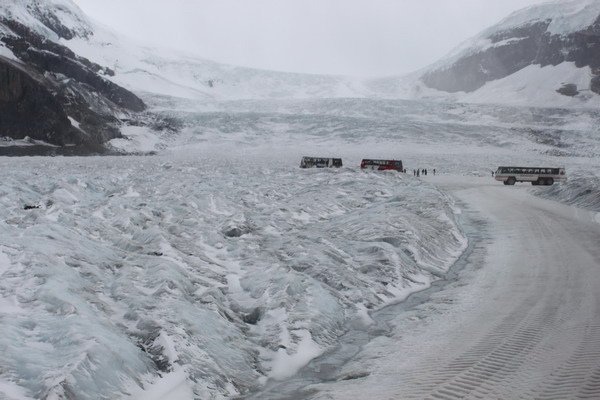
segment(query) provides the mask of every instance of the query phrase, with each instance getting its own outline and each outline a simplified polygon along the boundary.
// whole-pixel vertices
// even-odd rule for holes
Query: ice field
[[[0,158],[4,179],[0,189],[0,305],[2,368],[0,374],[0,392],[7,399],[49,398],[218,399],[249,396],[266,386],[292,378],[312,360],[335,349],[343,335],[375,324],[370,316],[443,278],[472,240],[467,231],[475,229],[463,217],[465,201],[443,182],[461,177],[458,187],[475,182],[494,186],[490,171],[503,163],[565,165],[573,178],[566,185],[545,188],[520,185],[513,189],[599,211],[597,116],[596,112],[532,109],[377,100],[341,100],[268,102],[226,102],[211,106],[175,104],[157,98],[153,107],[184,121],[183,134],[158,137],[146,132],[125,144],[159,151],[155,156]],[[395,157],[403,160],[409,174],[364,172],[357,167],[361,157]],[[299,170],[300,155],[343,156],[345,167],[334,170]],[[414,178],[412,168],[437,168],[439,176]]]
[[[293,167],[265,166],[263,162],[218,157],[169,162],[159,157],[112,157],[85,159],[44,158],[2,161],[5,172],[10,162],[11,174],[2,187],[2,311],[4,369],[2,381],[14,380],[27,389],[31,398],[51,397],[115,398],[164,373],[184,371],[190,386],[201,398],[229,396],[258,384],[262,379],[289,377],[307,361],[333,345],[350,320],[368,323],[367,311],[400,299],[428,284],[447,269],[463,248],[465,240],[454,223],[451,200],[432,186],[397,174],[363,173],[352,168],[335,171],[300,171]]]

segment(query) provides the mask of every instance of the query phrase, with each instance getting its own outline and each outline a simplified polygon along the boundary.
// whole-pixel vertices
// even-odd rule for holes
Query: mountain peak
[[[549,22],[547,29],[548,33],[554,35],[566,35],[580,31],[593,24],[600,14],[600,1],[596,0],[557,0],[532,6],[516,11],[496,25],[488,30],[495,31],[510,29],[535,22]]]
[[[566,101],[570,103],[586,103],[600,95],[600,0],[567,0],[544,3],[515,12],[497,24],[487,29],[455,50],[444,59],[428,68],[420,80],[429,88],[448,93],[457,93],[462,100],[469,98],[496,101],[503,86],[509,91],[514,91],[514,87],[519,87],[519,93],[511,97],[519,103],[527,104],[538,103],[539,99],[556,104]],[[560,98],[566,93],[562,89],[564,85],[578,89],[567,93],[576,93],[567,99]],[[540,82],[532,78],[540,74],[544,75],[543,88],[539,86]],[[516,84],[523,79],[527,81]],[[530,93],[530,99],[525,93]]]
[[[64,39],[69,40],[77,37],[86,38],[93,34],[92,24],[79,7],[72,0],[0,0],[0,10],[7,19],[18,21],[43,36],[52,40]]]

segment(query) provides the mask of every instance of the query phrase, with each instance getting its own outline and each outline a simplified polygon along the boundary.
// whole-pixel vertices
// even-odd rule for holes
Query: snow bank
[[[578,170],[568,174],[568,181],[563,184],[553,186],[544,190],[533,190],[535,194],[545,198],[556,200],[568,204],[598,212],[600,213],[600,175],[594,170]]]

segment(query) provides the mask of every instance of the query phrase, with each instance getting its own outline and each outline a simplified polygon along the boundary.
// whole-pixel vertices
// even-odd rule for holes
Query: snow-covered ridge
[[[513,14],[460,45],[444,58],[416,73],[401,78],[372,80],[368,83],[373,92],[387,97],[424,98],[452,101],[550,107],[597,107],[600,95],[600,71],[597,67],[597,60],[600,56],[600,40],[596,34],[600,20],[600,2],[593,0],[567,0],[550,2],[528,7]]]
[[[555,35],[566,35],[580,31],[593,24],[600,16],[600,2],[596,0],[556,0],[530,6],[514,12],[497,24],[490,27],[474,37],[463,42],[436,63],[426,68],[425,71],[447,68],[462,57],[483,51],[491,47],[509,44],[508,41],[522,38],[508,38],[502,41],[495,42],[490,38],[499,33],[537,23],[548,22],[546,32]]]
[[[61,38],[87,37],[93,33],[93,25],[79,7],[70,0],[3,0],[0,4],[0,11],[3,17],[11,20],[15,20],[23,24],[37,33],[53,41],[57,41]]]
[[[121,87],[108,79],[114,72],[104,66],[93,63],[60,44],[61,40],[90,37],[93,32],[93,26],[75,4],[68,0],[39,1],[35,0],[19,0],[15,1],[3,1],[0,5],[0,79],[8,84],[1,88],[3,101],[0,105],[0,112],[12,117],[0,119],[0,130],[3,136],[19,139],[27,137],[65,147],[77,147],[80,153],[105,151],[101,144],[113,138],[120,137],[119,127],[124,119],[143,123],[140,113],[146,109],[144,102],[131,92]],[[3,148],[3,154],[11,154],[11,148]]]
[[[547,29],[550,34],[555,34],[564,35],[576,32],[584,29],[594,23],[600,14],[600,2],[596,0],[555,0],[538,5],[531,6],[515,12],[503,20],[498,24],[484,32],[484,35],[494,32],[506,30],[536,21],[551,21]]]

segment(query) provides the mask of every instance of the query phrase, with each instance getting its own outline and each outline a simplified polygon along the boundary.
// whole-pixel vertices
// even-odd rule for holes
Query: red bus
[[[369,169],[382,171],[385,170],[394,170],[398,171],[403,172],[403,166],[402,161],[398,160],[384,160],[366,159],[361,160],[361,169]]]

